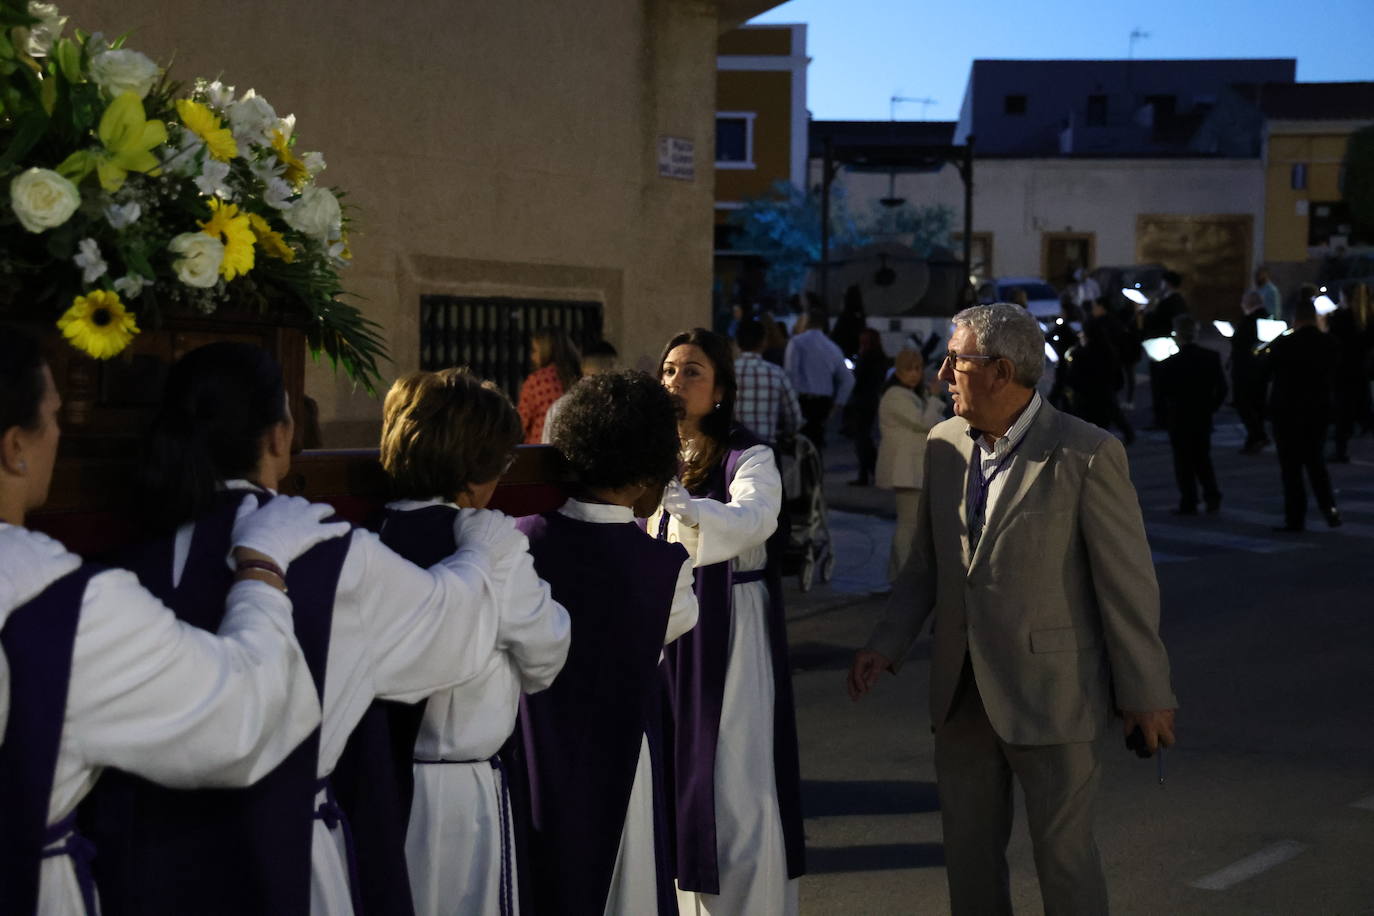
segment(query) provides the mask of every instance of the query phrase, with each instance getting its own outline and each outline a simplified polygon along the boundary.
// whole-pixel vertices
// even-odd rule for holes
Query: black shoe
[[[1177,516],[1196,516],[1198,513],[1196,506],[1180,506],[1170,511],[1170,514]]]
[[[1215,514],[1219,512],[1221,503],[1220,496],[1216,499],[1206,503],[1206,512],[1209,514]]]
[[[1274,526],[1271,530],[1276,533],[1301,533],[1305,531],[1305,527],[1301,525],[1285,525],[1281,526]]]
[[[1328,527],[1335,528],[1342,526],[1342,520],[1338,509],[1334,508],[1322,511]]]

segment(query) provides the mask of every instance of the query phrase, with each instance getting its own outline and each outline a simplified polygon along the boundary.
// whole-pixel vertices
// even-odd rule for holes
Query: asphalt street
[[[1243,432],[1229,407],[1220,414],[1213,448],[1224,498],[1220,514],[1183,518],[1168,513],[1178,502],[1165,433],[1145,431],[1128,451],[1162,590],[1162,632],[1173,664],[1180,744],[1166,755],[1166,784],[1159,786],[1155,761],[1141,761],[1125,750],[1118,732],[1106,737],[1098,832],[1115,912],[1137,914],[1374,914],[1374,460],[1374,437],[1353,443],[1351,464],[1331,466],[1345,526],[1329,530],[1312,507],[1305,535],[1273,533],[1282,516],[1278,469],[1272,448],[1252,457],[1237,454]],[[802,883],[803,913],[941,914],[949,912],[927,703],[929,641],[922,639],[900,677],[885,677],[872,695],[856,705],[846,697],[843,682],[853,648],[862,644],[881,611],[891,524],[890,493],[847,485],[856,468],[847,442],[836,437],[827,453],[827,494],[837,559],[834,579],[804,594],[788,580],[788,616],[799,720],[809,873]],[[1019,807],[1009,857],[1017,913],[1042,912],[1028,837]]]

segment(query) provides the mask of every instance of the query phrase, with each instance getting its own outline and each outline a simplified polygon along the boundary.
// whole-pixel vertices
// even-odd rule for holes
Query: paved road
[[[1164,637],[1173,660],[1181,743],[1167,758],[1167,784],[1158,787],[1154,763],[1129,756],[1114,733],[1107,742],[1099,835],[1117,913],[1374,914],[1374,489],[1374,438],[1359,441],[1352,464],[1332,467],[1346,526],[1329,532],[1311,511],[1312,532],[1299,536],[1272,533],[1282,508],[1273,449],[1259,456],[1239,456],[1240,429],[1231,413],[1222,414],[1215,449],[1225,499],[1220,516],[1180,519],[1167,512],[1177,501],[1164,434],[1145,432],[1129,452],[1161,584]],[[861,643],[878,616],[891,524],[885,493],[846,486],[853,473],[852,458],[841,445],[831,449],[827,484],[839,561],[834,581],[804,595],[789,585],[789,626],[798,702],[810,875],[801,884],[804,913],[946,913],[948,909],[928,715],[928,641],[919,642],[907,667],[857,707],[843,695],[842,679],[853,647]],[[1028,836],[1019,820],[1009,853],[1017,912],[1041,912]]]

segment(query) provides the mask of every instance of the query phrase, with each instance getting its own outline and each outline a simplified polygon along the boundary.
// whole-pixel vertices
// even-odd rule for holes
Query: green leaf
[[[13,60],[16,56],[14,46],[7,33],[0,30],[0,57],[9,60]]]
[[[44,111],[35,109],[28,112],[18,118],[10,144],[3,156],[0,156],[0,172],[7,170],[20,162],[43,136],[48,124],[48,116]]]
[[[98,160],[97,154],[89,150],[78,150],[67,157],[62,163],[57,166],[56,171],[75,184],[79,184],[96,167]]]
[[[69,39],[63,38],[55,42],[52,53],[62,74],[69,82],[74,83],[80,82],[82,78],[81,61],[81,49]]]

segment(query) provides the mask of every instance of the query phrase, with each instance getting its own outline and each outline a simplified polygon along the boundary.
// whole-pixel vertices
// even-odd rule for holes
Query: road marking
[[[1326,529],[1324,519],[1318,519],[1309,528],[1315,531],[1328,530],[1333,534],[1369,538],[1374,538],[1374,525],[1356,522],[1344,521],[1340,528]],[[1232,509],[1224,508],[1221,515],[1242,521],[1264,525],[1276,525],[1281,519],[1281,514],[1272,514],[1250,510]]]
[[[1154,522],[1146,524],[1148,533],[1162,538],[1257,553],[1275,553],[1298,549],[1309,548],[1314,545],[1298,541],[1282,541],[1257,538],[1210,529]]]
[[[1282,841],[1271,845],[1212,874],[1193,882],[1189,886],[1205,890],[1224,890],[1258,875],[1299,855],[1307,849],[1306,845],[1292,841]]]
[[[1360,808],[1365,810],[1374,811],[1374,795],[1368,797],[1355,802],[1351,803],[1352,807]]]

